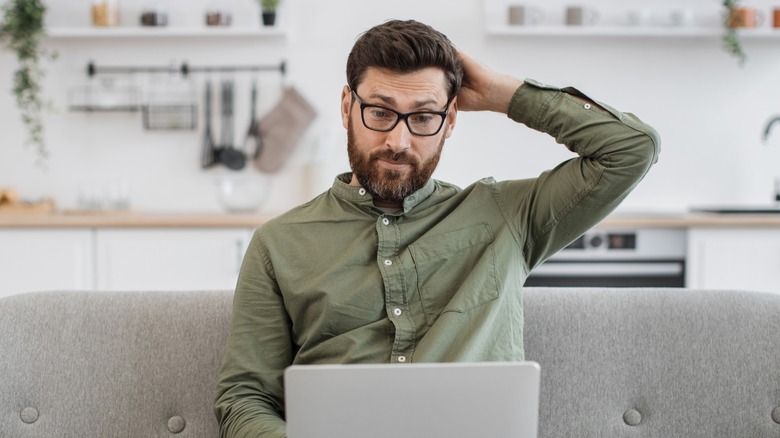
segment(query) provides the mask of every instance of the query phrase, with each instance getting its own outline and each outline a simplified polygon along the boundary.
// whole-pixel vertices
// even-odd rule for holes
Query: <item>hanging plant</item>
[[[741,21],[735,11],[738,6],[739,0],[724,0],[723,5],[725,9],[723,17],[723,22],[724,30],[723,41],[725,50],[731,55],[737,58],[740,66],[744,65],[747,57],[742,48],[737,30],[740,25],[739,21]]]
[[[50,54],[39,46],[44,35],[43,19],[46,11],[46,7],[41,0],[12,0],[1,7],[4,18],[0,26],[0,41],[11,51],[15,53],[19,64],[13,78],[13,92],[21,115],[22,121],[27,130],[27,144],[35,148],[38,156],[38,164],[42,165],[48,155],[43,133],[42,112],[47,106],[41,96],[42,90],[41,83],[44,73],[39,64],[41,59],[47,57],[53,58],[57,55]]]

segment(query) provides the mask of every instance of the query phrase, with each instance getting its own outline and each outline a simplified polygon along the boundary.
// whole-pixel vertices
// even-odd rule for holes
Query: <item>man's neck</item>
[[[386,213],[394,213],[403,210],[403,203],[395,201],[388,201],[377,198],[373,199],[374,206]]]

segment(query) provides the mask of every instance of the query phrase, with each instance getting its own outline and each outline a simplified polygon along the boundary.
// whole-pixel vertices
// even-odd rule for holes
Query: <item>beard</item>
[[[445,140],[443,137],[435,153],[428,160],[420,161],[405,152],[395,153],[385,148],[372,153],[362,153],[356,141],[351,119],[348,124],[348,152],[350,165],[353,173],[362,187],[376,198],[392,202],[402,202],[406,197],[420,189],[428,182],[438,164]],[[399,171],[382,168],[378,163],[379,159],[390,162],[408,164],[411,169],[407,171]]]

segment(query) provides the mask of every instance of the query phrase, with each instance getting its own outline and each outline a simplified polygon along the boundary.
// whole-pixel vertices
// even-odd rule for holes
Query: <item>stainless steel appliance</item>
[[[535,269],[525,283],[526,286],[569,286],[592,287],[685,287],[686,230],[679,228],[655,228],[653,229],[595,229],[585,234]]]

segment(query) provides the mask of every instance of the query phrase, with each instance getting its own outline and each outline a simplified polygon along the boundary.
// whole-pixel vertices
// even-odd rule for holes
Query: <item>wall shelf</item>
[[[278,26],[274,27],[216,27],[212,28],[202,27],[114,27],[106,28],[84,27],[52,27],[47,30],[47,36],[54,39],[83,38],[87,39],[100,38],[173,38],[179,37],[192,38],[220,38],[243,37],[259,38],[268,37],[286,37],[286,30]]]
[[[652,26],[640,27],[618,26],[582,26],[578,27],[566,26],[553,26],[547,25],[529,26],[489,25],[486,33],[491,36],[545,37],[632,37],[655,38],[704,38],[719,37],[723,35],[723,30],[719,28],[673,27]],[[749,39],[780,38],[780,29],[745,29],[737,31],[741,38]]]

